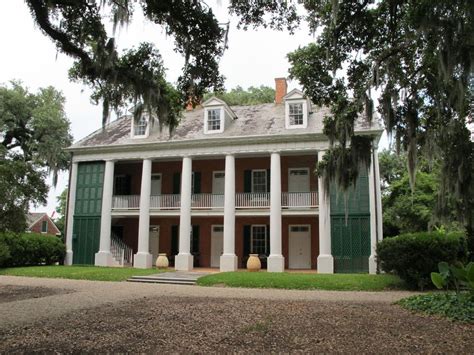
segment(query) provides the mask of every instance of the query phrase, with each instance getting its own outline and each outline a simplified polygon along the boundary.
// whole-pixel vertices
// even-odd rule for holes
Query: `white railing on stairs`
[[[111,252],[114,259],[118,262],[120,266],[131,265],[133,264],[133,250],[120,239],[115,235],[112,234],[111,239]]]

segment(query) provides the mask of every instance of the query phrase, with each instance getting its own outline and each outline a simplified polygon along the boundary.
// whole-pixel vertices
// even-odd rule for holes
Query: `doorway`
[[[311,269],[311,234],[309,225],[289,225],[289,269]]]
[[[223,251],[223,226],[221,225],[214,225],[210,228],[212,228],[211,237],[211,257],[210,266],[213,267],[219,267],[220,265],[220,256],[222,255]]]

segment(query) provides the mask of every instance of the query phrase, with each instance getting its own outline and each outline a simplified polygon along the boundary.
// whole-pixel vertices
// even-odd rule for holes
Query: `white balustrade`
[[[181,201],[180,194],[162,194],[164,195],[151,196],[150,207],[152,209],[179,209],[181,204]]]
[[[282,208],[300,208],[315,207],[318,205],[318,201],[317,192],[282,192]]]
[[[117,195],[113,196],[112,208],[115,209],[139,209],[140,203],[140,196],[138,195]]]
[[[245,208],[269,208],[270,204],[270,193],[236,193],[236,200],[235,207],[240,209]]]
[[[200,194],[192,194],[191,207],[194,209],[202,209],[219,208],[223,208],[224,204],[224,194],[218,194],[202,193]]]

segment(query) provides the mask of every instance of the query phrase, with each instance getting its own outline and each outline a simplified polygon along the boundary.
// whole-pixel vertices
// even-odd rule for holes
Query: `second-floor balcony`
[[[281,197],[281,206],[285,209],[293,208],[297,209],[299,208],[303,209],[314,208],[318,206],[318,197],[317,192],[282,192]],[[236,193],[235,198],[235,209],[270,209],[270,193]],[[191,209],[196,210],[205,209],[216,210],[224,208],[224,194],[199,193],[201,194],[192,194],[191,203]],[[150,210],[168,210],[179,209],[181,200],[180,194],[164,194],[150,196]],[[114,195],[112,205],[113,210],[138,210],[140,207],[140,195]]]

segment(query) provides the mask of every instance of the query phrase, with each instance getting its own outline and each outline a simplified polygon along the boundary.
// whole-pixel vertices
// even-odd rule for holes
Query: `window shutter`
[[[270,254],[270,227],[268,224],[266,227],[266,255],[269,256]]]
[[[270,175],[271,177],[270,173],[271,175],[270,169],[267,169],[267,192],[270,192]]]
[[[195,194],[200,194],[201,192],[201,172],[194,172],[194,185],[193,190]]]
[[[250,250],[251,250],[250,246],[251,240],[251,226],[249,225],[244,225],[243,232],[243,256],[246,257],[250,254]]]
[[[199,225],[193,225],[192,228],[191,250],[191,254],[196,255],[194,254],[199,254],[199,248],[200,230]]]
[[[175,172],[173,175],[173,194],[180,194],[181,175],[181,173],[179,172]]]
[[[172,225],[171,228],[171,255],[177,255],[179,251],[178,248],[179,239],[178,232],[179,234],[178,225]]]
[[[245,193],[249,193],[252,192],[252,185],[251,187],[252,181],[252,175],[251,177],[252,171],[250,170],[245,170],[244,173],[244,191]]]
[[[124,191],[124,195],[130,195],[131,193],[131,177],[130,175],[126,175],[125,178],[125,184]]]

